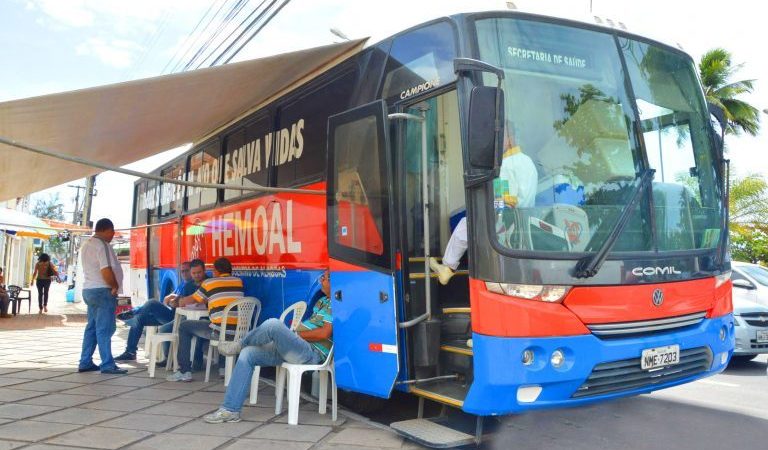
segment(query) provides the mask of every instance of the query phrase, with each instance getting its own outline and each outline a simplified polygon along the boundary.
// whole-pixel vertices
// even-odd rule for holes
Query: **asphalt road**
[[[600,449],[641,450],[645,449],[708,450],[747,450],[768,449],[768,378],[766,374],[766,356],[760,356],[753,361],[741,364],[733,364],[721,374],[681,386],[648,394],[588,407],[531,413],[519,416],[506,417],[500,420],[492,434],[481,447],[485,449],[542,449],[553,450]]]
[[[488,418],[485,422],[486,434],[480,450],[639,450],[652,449],[697,450],[768,450],[768,377],[766,373],[767,356],[763,355],[748,363],[732,364],[724,373],[685,385],[648,394],[586,407],[536,412],[497,419]],[[415,417],[416,401],[412,396],[402,395],[389,400],[386,409],[378,414],[367,415],[373,420],[383,425]],[[470,415],[458,418],[466,432],[474,429],[474,420]],[[439,408],[428,402],[425,417],[439,414]]]

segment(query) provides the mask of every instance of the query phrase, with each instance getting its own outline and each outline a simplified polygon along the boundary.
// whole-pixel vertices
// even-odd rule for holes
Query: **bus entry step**
[[[422,418],[402,421],[393,423],[389,426],[399,434],[423,445],[434,448],[451,448],[475,443],[475,436],[446,426],[436,422],[435,419]]]

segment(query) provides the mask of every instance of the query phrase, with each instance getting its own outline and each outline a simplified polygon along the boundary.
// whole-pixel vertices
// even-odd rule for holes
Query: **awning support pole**
[[[157,176],[94,161],[90,161],[77,157],[67,155],[21,143],[11,139],[0,136],[0,143],[35,153],[84,165],[124,174],[141,178],[149,179],[161,182],[181,185],[191,187],[223,189],[245,191],[275,193],[286,193],[316,195],[325,195],[326,191],[316,190],[300,189],[269,187],[259,185],[249,186],[242,186],[212,183],[203,183],[180,180]]]

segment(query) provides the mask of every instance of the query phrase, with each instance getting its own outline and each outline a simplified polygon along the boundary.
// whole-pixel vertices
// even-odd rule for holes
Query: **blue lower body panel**
[[[473,334],[474,380],[462,407],[467,412],[480,415],[498,415],[524,412],[530,410],[584,405],[611,399],[635,395],[682,384],[719,373],[725,369],[734,347],[733,315],[728,315],[702,321],[698,326],[650,336],[604,339],[589,335],[542,338],[512,338]],[[655,376],[656,372],[638,370],[642,350],[679,344],[681,355],[680,370],[672,369],[667,376]],[[585,383],[598,365],[610,368],[606,363],[634,360],[638,363],[627,366],[628,370],[614,369],[615,389],[584,390]],[[553,367],[550,361],[551,354],[559,348],[565,356],[563,364],[558,368]],[[697,354],[698,367],[685,372],[682,368],[695,366],[682,359],[684,354]],[[522,354],[527,348],[534,352],[533,364],[523,365]]]

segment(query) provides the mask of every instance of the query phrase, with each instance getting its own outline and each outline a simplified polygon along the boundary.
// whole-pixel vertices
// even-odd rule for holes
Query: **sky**
[[[196,39],[200,29],[194,29],[211,6],[218,7],[224,0],[3,0],[0,4],[0,102],[160,75],[168,73],[188,47],[189,38]],[[715,1],[679,2],[664,0],[514,0],[514,7],[522,11],[593,21],[593,16],[624,22],[629,31],[681,47],[697,61],[709,48],[722,47],[732,52],[734,64],[743,64],[736,79],[757,79],[755,93],[743,98],[762,110],[768,107],[768,64],[762,46],[763,17],[755,11],[755,3],[745,0],[732,0],[726,5]],[[334,27],[351,38],[371,37],[371,44],[408,27],[446,14],[491,9],[507,9],[510,2],[491,0],[458,1],[452,0],[393,0],[379,2],[348,0],[292,0],[237,56],[234,61],[261,57],[340,41],[329,30]],[[111,217],[118,227],[130,226],[133,183],[134,177],[105,172],[97,177],[92,218]],[[767,127],[758,137],[727,138],[728,154],[737,175],[768,174],[768,131]],[[176,149],[130,165],[131,169],[148,172],[184,150]],[[58,193],[68,212],[72,211],[75,189],[62,186],[33,195],[32,200]],[[768,116],[760,114],[764,123],[768,123]],[[73,180],[72,184],[83,184],[83,180]]]

